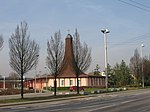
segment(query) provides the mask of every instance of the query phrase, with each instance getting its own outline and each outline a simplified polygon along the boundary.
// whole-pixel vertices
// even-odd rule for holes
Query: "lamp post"
[[[36,65],[35,68],[35,79],[34,88],[36,94],[36,76],[37,72],[36,69]]]
[[[104,43],[105,57],[105,77],[106,75],[105,82],[106,90],[108,90],[108,80],[107,67],[108,62],[107,51],[107,33],[111,32],[107,29],[102,29],[101,31],[104,35]]]
[[[48,86],[47,73],[47,67],[43,67],[45,68],[46,80],[46,92],[48,90]]]
[[[36,81],[37,69],[36,71],[37,65],[37,61],[35,64],[35,79],[34,88],[36,94]],[[40,55],[36,55],[37,60],[39,56]]]
[[[5,76],[3,76],[3,89],[5,89]]]
[[[143,69],[144,71],[143,62],[143,49],[144,45],[142,43],[141,45],[141,55],[142,67],[142,86],[144,89],[144,76]]]

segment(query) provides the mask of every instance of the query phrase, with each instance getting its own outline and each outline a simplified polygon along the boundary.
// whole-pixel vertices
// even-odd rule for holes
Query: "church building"
[[[77,66],[76,66],[74,57],[73,48],[73,39],[71,35],[69,34],[68,34],[65,40],[65,51],[64,58],[63,60],[61,69],[59,70],[59,74],[57,78],[57,87],[66,87],[77,86],[77,81],[75,71]],[[105,87],[105,76],[91,75],[89,75],[81,71],[80,70],[79,81],[79,86],[90,87]],[[46,85],[49,87],[54,87],[54,76],[50,74],[51,75],[44,76],[34,79],[26,81],[26,86],[28,87],[32,87],[38,89],[44,89],[42,88],[47,86]]]

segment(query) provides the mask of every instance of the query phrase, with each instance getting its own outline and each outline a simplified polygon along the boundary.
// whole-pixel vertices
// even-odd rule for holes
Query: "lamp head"
[[[111,32],[107,29],[102,29],[101,32],[104,33],[109,33]]]

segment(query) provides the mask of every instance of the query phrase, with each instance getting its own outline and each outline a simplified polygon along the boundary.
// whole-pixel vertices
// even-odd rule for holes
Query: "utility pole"
[[[45,68],[46,80],[46,92],[48,89],[48,85],[47,74],[48,76],[47,71],[47,67],[43,67]]]
[[[37,69],[37,63],[35,63],[35,78],[34,89],[36,94],[36,78],[37,72],[36,67]],[[39,55],[36,55],[36,57],[39,57]]]
[[[36,92],[36,76],[37,72],[36,69],[36,65],[35,68],[35,77],[34,86],[35,94]]]
[[[3,89],[5,89],[5,76],[3,76],[4,80],[3,81]]]

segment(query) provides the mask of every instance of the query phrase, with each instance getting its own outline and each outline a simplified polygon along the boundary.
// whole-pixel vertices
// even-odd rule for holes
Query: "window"
[[[70,85],[73,85],[73,80],[70,80]]]
[[[61,80],[61,85],[64,85],[64,80]]]

